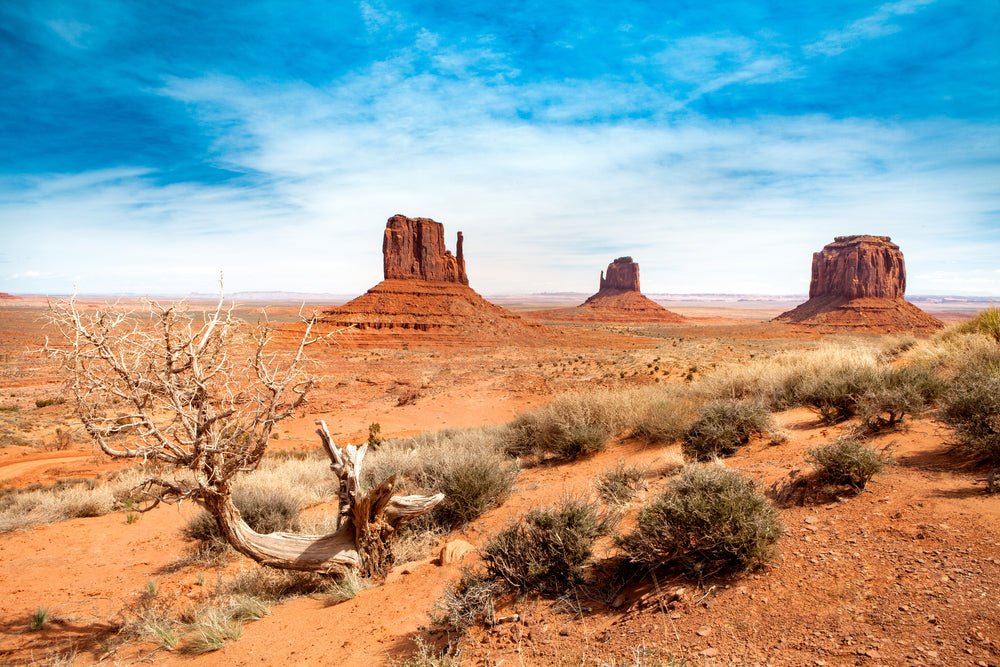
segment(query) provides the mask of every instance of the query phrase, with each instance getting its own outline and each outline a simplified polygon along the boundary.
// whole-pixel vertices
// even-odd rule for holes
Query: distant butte
[[[888,236],[855,235],[838,237],[813,256],[809,300],[792,310],[779,315],[776,320],[829,331],[854,330],[881,332],[931,332],[943,326],[942,322],[904,300],[906,283],[905,266],[902,253]]]
[[[339,307],[325,311],[323,319],[330,324],[363,330],[379,330],[396,333],[415,331],[457,334],[463,337],[537,336],[538,327],[527,323],[509,311],[487,301],[469,287],[464,258],[462,233],[458,232],[455,256],[445,248],[443,224],[428,218],[409,218],[400,214],[388,219],[383,237],[383,264],[384,280],[359,297]]]
[[[598,292],[590,297],[582,304],[576,308],[539,311],[533,312],[529,316],[535,319],[591,321],[680,323],[686,321],[683,317],[666,309],[640,293],[639,266],[630,256],[616,258],[601,274]]]

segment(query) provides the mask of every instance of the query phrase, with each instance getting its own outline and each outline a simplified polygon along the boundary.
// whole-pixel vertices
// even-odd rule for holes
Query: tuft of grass
[[[356,570],[349,570],[330,584],[325,594],[327,601],[333,604],[338,604],[354,598],[360,592],[368,587],[371,583],[359,576]]]
[[[448,648],[440,649],[425,642],[421,637],[415,638],[416,650],[413,654],[398,659],[389,657],[389,667],[458,667],[462,664],[460,652],[451,652]]]
[[[250,621],[259,619],[268,614],[270,610],[266,603],[259,598],[249,595],[234,596],[226,608],[226,614],[231,620],[238,621]]]
[[[161,611],[152,609],[147,607],[142,609],[136,618],[128,623],[126,629],[131,636],[143,640],[153,641],[170,650],[175,649],[179,641],[174,622]]]
[[[744,571],[765,563],[772,558],[784,529],[776,512],[754,483],[737,473],[718,466],[691,466],[670,482],[666,491],[641,509],[632,532],[616,540],[631,562],[653,568],[673,568],[702,577],[733,571]]]
[[[61,397],[57,398],[51,399],[39,399],[35,400],[35,404],[36,408],[41,408],[48,407],[54,405],[60,405],[66,403],[66,399]]]
[[[238,639],[242,634],[242,629],[239,623],[228,616],[224,610],[213,608],[209,608],[201,611],[186,628],[189,635],[181,649],[184,653],[193,654],[202,654],[218,650],[224,647],[226,641]]]
[[[809,449],[806,460],[832,484],[849,486],[860,492],[875,475],[881,473],[889,459],[887,449],[878,450],[869,446],[862,440],[851,438],[841,438],[827,445]]]
[[[638,466],[626,466],[624,461],[619,461],[616,467],[604,472],[595,483],[595,489],[600,499],[607,505],[620,506],[627,504],[638,492],[644,485],[646,470]]]
[[[583,580],[583,567],[592,557],[594,541],[611,531],[611,519],[600,512],[596,503],[581,498],[565,497],[552,507],[531,510],[524,516],[513,521],[487,541],[482,550],[482,557],[488,576],[516,590],[543,593],[559,593]]]
[[[47,607],[38,607],[34,613],[29,617],[29,630],[34,631],[38,631],[42,629],[50,622],[52,617],[50,609]]]
[[[775,428],[772,416],[761,402],[750,400],[726,400],[712,402],[705,406],[698,418],[687,431],[682,448],[685,456],[698,461],[705,461],[717,457],[731,456],[742,446],[748,443],[752,436],[772,432]]]

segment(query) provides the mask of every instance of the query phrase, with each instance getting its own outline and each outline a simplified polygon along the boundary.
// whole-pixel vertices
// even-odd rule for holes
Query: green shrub
[[[765,497],[759,493],[754,483],[736,472],[714,466],[691,466],[669,483],[666,491],[640,510],[634,531],[616,540],[631,562],[654,568],[664,567],[675,568],[700,576],[709,576],[729,571],[747,570],[766,562],[775,554],[777,541],[785,531],[776,512]]]
[[[863,490],[874,475],[881,473],[889,460],[887,450],[878,450],[869,446],[862,440],[850,438],[842,438],[830,444],[808,450],[807,461],[832,484],[850,486],[858,491]]]
[[[764,405],[754,400],[728,400],[709,403],[698,418],[688,429],[682,448],[685,456],[698,461],[705,461],[717,456],[723,457],[732,455],[742,446],[748,443],[752,436],[770,432],[774,430],[773,418]]]
[[[47,407],[53,405],[60,405],[65,403],[67,399],[59,397],[61,398],[49,399],[36,399],[35,404],[36,408],[42,408]]]
[[[464,568],[459,579],[448,586],[441,599],[435,603],[435,609],[430,615],[432,624],[437,627],[455,630],[461,633],[473,626],[481,623],[491,625],[495,622],[495,602],[503,587],[496,581],[482,572]]]
[[[610,519],[600,513],[596,504],[583,499],[566,497],[552,508],[532,509],[524,516],[511,522],[488,541],[481,551],[488,577],[503,582],[515,590],[545,593],[558,593],[581,581],[584,566],[591,558],[595,541],[610,531]]]
[[[595,483],[595,488],[601,500],[607,504],[617,506],[624,505],[630,501],[644,484],[645,470],[637,466],[627,466],[621,460],[616,467],[604,472]]]
[[[964,446],[995,463],[1000,464],[1000,364],[992,365],[970,365],[959,372],[944,397],[942,415],[945,422],[952,426]]]
[[[995,341],[1000,343],[1000,307],[992,306],[979,312],[975,318],[948,327],[946,331],[941,333],[947,337],[951,337],[962,334],[979,333],[990,337]]]

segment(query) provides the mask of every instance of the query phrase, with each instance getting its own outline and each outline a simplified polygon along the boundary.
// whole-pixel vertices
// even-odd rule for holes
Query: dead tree
[[[361,472],[367,445],[337,447],[322,421],[318,432],[340,486],[341,516],[336,532],[325,535],[280,533],[258,534],[244,522],[231,498],[236,475],[253,472],[264,456],[274,426],[298,409],[316,380],[303,370],[306,347],[327,337],[316,334],[317,317],[305,320],[295,348],[284,355],[268,351],[274,330],[266,323],[252,328],[234,316],[221,297],[215,309],[198,318],[184,305],[163,305],[147,300],[145,310],[131,311],[114,307],[85,312],[74,299],[50,306],[49,319],[62,333],[62,340],[46,343],[46,349],[61,361],[83,427],[99,448],[109,456],[161,463],[171,474],[153,476],[142,487],[152,501],[147,510],[162,502],[196,501],[214,516],[222,535],[237,551],[262,564],[276,568],[337,574],[353,567],[370,576],[383,574],[392,563],[390,546],[397,526],[432,509],[445,496],[394,496],[395,478],[389,478],[367,493],[361,485]]]

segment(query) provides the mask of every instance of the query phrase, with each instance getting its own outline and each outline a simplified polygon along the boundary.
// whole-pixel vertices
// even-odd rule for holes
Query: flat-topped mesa
[[[606,273],[602,271],[599,290],[610,289],[639,292],[639,266],[628,256],[616,258],[608,265]]]
[[[905,266],[901,251],[887,236],[856,235],[838,237],[813,256],[809,300],[794,309],[781,314],[774,319],[830,332],[848,330],[888,333],[906,331],[929,333],[943,326],[942,322],[904,300],[906,283]]]
[[[384,279],[419,280],[468,284],[463,253],[463,237],[461,232],[457,233],[456,256],[445,248],[443,224],[427,218],[411,218],[397,214],[387,221],[383,242]]]
[[[809,297],[813,298],[827,296],[838,296],[850,299],[869,297],[895,299],[904,297],[906,282],[904,260],[898,246],[892,243],[889,236],[854,235],[838,237],[813,256]]]

